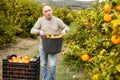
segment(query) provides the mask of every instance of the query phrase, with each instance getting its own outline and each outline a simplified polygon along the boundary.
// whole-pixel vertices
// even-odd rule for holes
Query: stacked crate
[[[7,61],[12,57],[17,55],[11,54],[13,55],[9,55],[2,60],[2,72],[3,80],[39,80],[40,78],[40,57],[39,56],[35,56],[32,62],[31,60],[29,63],[23,63],[11,62]]]

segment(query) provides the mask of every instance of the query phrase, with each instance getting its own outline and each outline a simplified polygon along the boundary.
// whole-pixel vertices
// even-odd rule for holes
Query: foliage
[[[91,77],[90,79],[93,80],[116,80],[120,79],[118,76],[120,73],[119,69],[120,69],[119,65],[120,59],[120,54],[119,49],[120,51],[120,47],[119,43],[117,44],[112,43],[111,41],[111,37],[114,35],[120,35],[119,24],[120,21],[114,22],[116,23],[110,23],[113,21],[108,22],[104,21],[104,15],[108,13],[105,13],[103,9],[103,8],[106,3],[103,5],[98,6],[98,5],[94,3],[94,8],[89,8],[82,10],[78,12],[78,16],[74,21],[73,26],[76,27],[75,31],[66,36],[67,49],[64,53],[64,58],[69,65],[72,65],[73,63],[69,61],[73,61],[77,64],[78,60],[80,62],[82,62],[77,65],[80,69],[80,66],[83,66],[85,70]],[[118,15],[120,11],[116,11],[112,4],[112,2],[109,2],[111,7],[110,13],[108,14],[112,15],[112,20],[117,19],[119,20],[120,18]],[[87,62],[83,61],[82,60],[80,56],[84,54],[88,54],[90,58]]]
[[[58,17],[64,21],[64,24],[65,22],[68,26],[69,25],[74,21],[75,17],[73,14],[74,14],[74,12],[66,7],[58,8],[59,7],[54,7],[54,15]]]
[[[0,25],[0,48],[2,48],[8,45],[5,44],[12,42],[16,41],[15,40],[15,35],[14,31],[15,31],[14,27],[15,25],[11,23],[13,23],[12,16],[9,16],[7,12],[5,11],[8,11],[8,7],[5,0],[4,1],[2,0],[0,2],[0,7],[1,5],[0,10],[0,15],[1,13],[0,18],[0,22],[1,20]]]
[[[1,13],[0,18],[1,22],[0,23],[0,34],[1,32],[0,39],[0,48],[5,48],[3,47],[7,46],[8,43],[15,42],[16,40],[15,36],[16,38],[16,36],[23,37],[36,37],[32,35],[30,35],[30,30],[32,26],[33,26],[35,21],[42,15],[40,12],[42,8],[42,5],[39,5],[39,4],[35,2],[31,2],[30,0],[1,0],[0,3],[0,15]]]

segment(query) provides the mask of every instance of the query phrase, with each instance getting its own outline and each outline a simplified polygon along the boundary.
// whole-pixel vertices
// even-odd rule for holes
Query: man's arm
[[[59,26],[62,30],[62,33],[63,35],[67,33],[69,30],[70,29],[62,20],[58,19],[59,21]]]
[[[40,23],[40,19],[38,19],[36,23],[34,25],[31,30],[31,34],[40,34],[40,27],[41,27]]]

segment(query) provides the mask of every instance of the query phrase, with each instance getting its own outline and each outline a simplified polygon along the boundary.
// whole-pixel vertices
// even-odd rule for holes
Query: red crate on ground
[[[32,61],[31,61],[28,63],[23,63],[13,62],[9,62],[9,59],[14,56],[17,56],[13,54],[11,55],[9,55],[3,59],[2,60],[2,74],[3,80],[39,80],[40,78],[40,56],[35,56]]]

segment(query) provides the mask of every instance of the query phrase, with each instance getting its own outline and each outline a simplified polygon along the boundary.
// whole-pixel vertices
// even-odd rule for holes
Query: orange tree
[[[90,75],[90,79],[93,80],[116,80],[120,79],[119,74],[120,76],[120,51],[119,53],[120,49],[120,29],[119,31],[120,25],[120,18],[119,14],[120,14],[119,8],[120,2],[119,0],[115,0],[113,1],[103,2],[102,4],[98,6],[98,4],[94,3],[93,8],[89,8],[79,11],[77,15],[79,15],[78,16],[72,25],[72,26],[76,27],[74,31],[71,33],[70,31],[69,35],[66,36],[67,42],[66,40],[67,45],[67,49],[68,50],[64,51],[64,59],[68,64],[73,66],[74,65],[80,68],[80,67],[84,67],[85,71]],[[105,7],[107,3],[107,8],[105,8]],[[117,10],[116,8],[117,5]]]
[[[30,35],[30,30],[32,26],[33,26],[35,21],[41,16],[41,12],[40,12],[42,8],[42,5],[41,5],[36,2],[31,2],[31,0],[0,0],[0,15],[1,13],[0,18],[0,49],[5,47],[9,44],[7,43],[15,42],[16,40],[16,36],[25,37],[36,37],[32,35]]]
[[[36,2],[32,1],[31,3],[31,0],[9,0],[9,1],[7,0],[6,3],[8,6],[9,7],[7,11],[6,11],[9,15],[9,16],[13,17],[11,18],[13,22],[13,24],[15,24],[16,33],[15,34],[16,36],[25,37],[29,37],[31,36],[30,33],[31,26],[33,26],[35,22],[42,14],[40,11],[41,11],[42,7],[42,5],[40,5]]]
[[[7,11],[8,11],[9,7],[6,2],[6,0],[0,0],[0,15],[1,13],[0,18],[0,49],[4,47],[4,45],[5,47],[7,43],[14,42],[15,40],[15,32],[14,34],[15,31],[14,26],[16,25],[13,24],[13,20],[10,18],[12,18]]]

